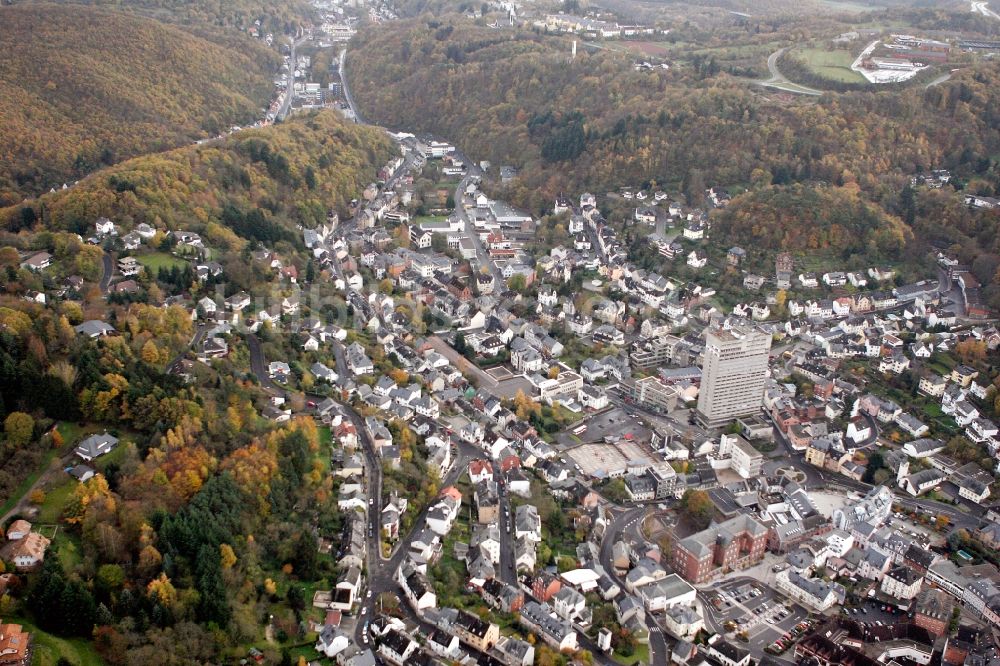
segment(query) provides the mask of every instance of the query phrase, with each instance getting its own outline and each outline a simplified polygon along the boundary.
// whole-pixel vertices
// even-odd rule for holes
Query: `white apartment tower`
[[[716,427],[724,425],[737,418],[755,414],[761,409],[768,366],[771,336],[757,328],[749,327],[736,327],[729,329],[711,329],[707,331],[701,382],[697,407],[699,421],[706,427]]]

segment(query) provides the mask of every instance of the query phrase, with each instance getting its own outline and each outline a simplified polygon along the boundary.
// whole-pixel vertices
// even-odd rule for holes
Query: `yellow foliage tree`
[[[223,461],[220,469],[231,473],[235,482],[250,496],[256,498],[260,512],[267,511],[268,505],[266,499],[270,491],[270,482],[278,470],[277,458],[272,451],[254,442],[250,446],[239,448]]]
[[[162,571],[159,576],[151,581],[147,586],[147,594],[155,598],[163,605],[169,607],[176,601],[176,591],[170,580]]]
[[[233,567],[237,561],[237,558],[232,547],[228,544],[224,543],[220,545],[220,554],[221,566],[225,569],[229,569]]]
[[[153,340],[148,340],[143,346],[141,350],[141,359],[148,364],[153,365],[159,363],[160,357],[159,349]]]
[[[82,521],[91,507],[99,506],[109,512],[113,512],[116,505],[114,496],[111,492],[106,479],[102,474],[98,474],[86,482],[76,486],[64,511],[64,518],[68,524],[77,524]]]
[[[530,398],[523,391],[519,389],[514,397],[515,413],[519,420],[525,421],[529,419],[532,414],[540,415],[541,411],[541,405]]]
[[[152,545],[147,545],[140,551],[138,563],[138,569],[141,575],[146,576],[150,576],[158,570],[162,564],[162,557],[158,550]]]

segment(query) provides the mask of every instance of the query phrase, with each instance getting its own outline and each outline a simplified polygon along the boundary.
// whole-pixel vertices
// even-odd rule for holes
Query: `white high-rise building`
[[[718,427],[740,417],[756,414],[762,406],[765,382],[767,374],[771,336],[757,328],[749,327],[737,327],[730,329],[715,329],[707,331],[701,382],[697,407],[699,421],[707,427]]]

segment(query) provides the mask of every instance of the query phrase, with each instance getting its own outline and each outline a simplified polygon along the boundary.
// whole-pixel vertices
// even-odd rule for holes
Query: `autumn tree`
[[[116,500],[108,485],[106,478],[103,474],[97,474],[89,480],[74,487],[63,513],[64,520],[70,524],[77,524],[83,521],[88,511],[96,508],[105,512],[113,512],[116,507]]]
[[[28,414],[21,412],[12,412],[6,418],[4,422],[4,431],[5,437],[8,443],[15,448],[21,448],[28,444],[32,438],[35,424],[33,418]]]
[[[985,341],[969,339],[955,344],[955,352],[964,363],[969,363],[980,362],[985,359],[987,349]]]
[[[177,596],[176,590],[172,583],[165,573],[161,573],[158,577],[149,582],[147,586],[147,593],[151,598],[155,599],[160,603],[168,607],[172,606],[176,600]]]
[[[513,401],[516,415],[519,420],[528,421],[533,414],[537,416],[541,414],[541,404],[533,400],[524,393],[520,388],[516,393]]]
[[[150,339],[143,346],[140,355],[143,361],[149,364],[158,364],[160,357],[160,353],[154,341]]]
[[[231,569],[236,563],[237,559],[232,547],[228,544],[224,543],[220,545],[220,558],[222,569]]]
[[[679,507],[683,516],[686,516],[693,526],[698,530],[706,528],[710,523],[714,514],[714,505],[708,493],[702,490],[688,489],[683,495],[680,501]]]

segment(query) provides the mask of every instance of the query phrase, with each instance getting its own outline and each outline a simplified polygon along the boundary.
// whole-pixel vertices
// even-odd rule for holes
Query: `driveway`
[[[110,282],[114,273],[114,262],[112,254],[108,252],[104,252],[102,259],[102,266],[103,270],[102,277],[99,284],[100,290],[103,295],[107,295],[110,287]]]
[[[275,384],[271,381],[268,370],[266,361],[259,338],[254,333],[249,333],[246,337],[250,356],[251,370],[263,387],[272,390],[278,390]]]

